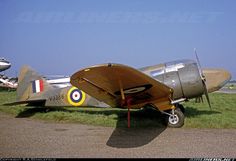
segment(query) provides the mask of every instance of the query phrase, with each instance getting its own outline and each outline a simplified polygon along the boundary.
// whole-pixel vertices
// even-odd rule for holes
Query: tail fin
[[[53,88],[46,80],[31,68],[28,66],[23,66],[20,71],[20,73],[18,77],[17,97],[17,101],[27,101],[32,100],[43,99],[42,94],[43,93],[48,90]]]

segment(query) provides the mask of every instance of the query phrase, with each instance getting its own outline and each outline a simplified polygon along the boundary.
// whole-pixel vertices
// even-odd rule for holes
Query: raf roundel
[[[147,85],[143,85],[130,88],[126,89],[124,89],[124,94],[135,94],[141,92],[143,92],[151,88],[153,86],[150,84],[145,84]],[[120,95],[121,93],[122,92],[118,91],[114,93],[117,95]]]
[[[124,91],[125,94],[131,94],[141,92],[147,89],[143,86],[144,87],[138,87],[125,90]]]
[[[86,97],[84,92],[75,87],[73,87],[68,91],[67,98],[69,103],[74,106],[79,106],[83,104],[85,100]]]

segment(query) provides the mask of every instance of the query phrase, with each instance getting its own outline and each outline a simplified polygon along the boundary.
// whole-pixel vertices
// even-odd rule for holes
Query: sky
[[[223,68],[227,70],[232,74],[232,78],[236,79],[235,63],[236,59],[236,0],[0,0],[0,57],[3,57],[12,63],[12,67],[4,73],[10,76],[16,76],[19,72],[21,65],[28,65],[43,75],[71,75],[82,68],[98,64],[107,63],[118,63],[128,65],[135,68],[139,68],[180,59],[196,59],[194,53],[194,48],[196,48],[202,67]]]

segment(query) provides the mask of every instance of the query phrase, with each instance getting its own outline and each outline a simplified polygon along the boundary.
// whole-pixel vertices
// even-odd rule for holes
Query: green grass
[[[186,121],[185,127],[198,128],[236,128],[236,94],[228,94],[212,93],[214,94],[210,94],[210,98],[212,107],[211,111],[209,107],[206,100],[204,100],[204,103],[195,103],[195,99],[188,102],[184,103],[185,109],[186,107],[186,111],[185,118],[186,116],[185,123]]]
[[[66,122],[74,123],[89,124],[98,126],[119,127],[127,127],[127,110],[123,109],[113,108],[100,108],[82,107],[78,108],[72,107],[44,108],[46,107],[32,107],[23,105],[9,106],[2,105],[2,104],[12,102],[16,99],[16,92],[0,91],[0,111],[13,115],[19,118],[31,118],[63,123],[68,123]],[[236,128],[236,94],[226,94],[214,93],[210,94],[210,98],[212,106],[212,110],[210,110],[206,101],[204,99],[204,103],[195,103],[195,100],[192,100],[183,104],[186,110],[185,115],[185,124],[183,128]],[[164,127],[163,122],[162,116],[158,111],[151,108],[136,110],[131,110],[131,127]]]

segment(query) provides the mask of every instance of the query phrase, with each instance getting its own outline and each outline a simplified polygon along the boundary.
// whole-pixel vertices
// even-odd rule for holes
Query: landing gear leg
[[[130,127],[130,108],[128,106],[128,112],[127,117],[128,123],[127,121],[128,127],[129,129]]]
[[[182,127],[184,124],[184,115],[182,111],[178,108],[174,109],[171,110],[166,118],[167,125],[168,127],[177,128]]]

